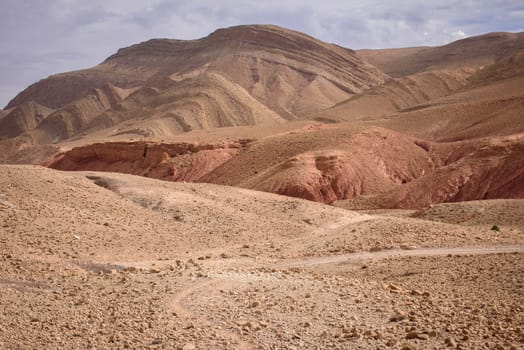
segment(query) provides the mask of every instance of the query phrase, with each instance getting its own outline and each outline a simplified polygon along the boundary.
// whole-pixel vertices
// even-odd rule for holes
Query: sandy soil
[[[252,349],[360,349],[492,348],[517,349],[522,348],[524,247],[521,200],[484,201],[439,205],[422,212],[389,212],[359,213],[317,203],[243,189],[206,184],[172,183],[121,174],[86,172],[67,173],[34,166],[0,166],[0,294],[0,345],[7,349],[51,348]],[[482,209],[482,220],[455,222],[462,214]],[[501,231],[490,230],[495,221]]]

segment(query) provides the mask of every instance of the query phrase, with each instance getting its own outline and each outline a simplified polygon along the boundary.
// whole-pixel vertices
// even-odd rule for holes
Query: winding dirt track
[[[520,253],[524,253],[524,245],[510,245],[506,246],[474,247],[432,248],[419,248],[408,250],[395,249],[372,252],[361,252],[332,256],[327,256],[295,260],[277,263],[271,266],[277,268],[312,267],[321,265],[355,263],[361,263],[365,261],[380,260],[390,258],[443,256],[503,254]],[[193,321],[200,325],[204,326],[212,323],[203,316],[193,313],[186,305],[190,304],[188,301],[193,293],[200,292],[211,293],[220,289],[222,285],[234,283],[238,276],[233,276],[225,274],[217,274],[212,278],[197,282],[179,292],[171,301],[170,306],[177,314],[180,318],[184,319],[191,325]],[[254,349],[255,345],[244,340],[240,334],[225,330],[220,330],[220,334],[236,345],[235,349],[247,350],[248,349]]]
[[[511,246],[472,247],[433,248],[420,248],[408,250],[406,249],[397,249],[385,250],[374,252],[360,252],[341,255],[310,258],[291,261],[276,265],[281,268],[290,267],[307,267],[319,265],[358,262],[369,260],[379,260],[387,258],[414,257],[454,255],[481,255],[507,253],[524,253],[524,245],[513,245]]]
[[[189,298],[192,294],[198,290],[204,289],[217,290],[217,284],[223,281],[219,278],[214,278],[200,281],[181,291],[171,300],[170,306],[180,319],[185,319],[188,324],[187,328],[196,326],[195,323],[200,327],[209,325],[211,322],[203,317],[199,317],[193,313],[184,305],[184,301]],[[244,350],[255,349],[254,345],[241,339],[240,336],[235,333],[222,329],[216,332],[236,345],[235,349]]]

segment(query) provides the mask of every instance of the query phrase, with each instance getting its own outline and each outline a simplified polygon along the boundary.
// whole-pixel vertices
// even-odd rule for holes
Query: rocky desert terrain
[[[0,349],[523,349],[524,339],[524,33],[492,33],[437,47],[354,51],[279,27],[254,25],[220,29],[200,40],[154,39],[122,49],[94,68],[54,75],[33,84],[15,97],[0,114]]]

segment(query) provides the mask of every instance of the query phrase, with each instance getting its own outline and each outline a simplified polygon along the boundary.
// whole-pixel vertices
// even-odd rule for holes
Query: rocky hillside
[[[82,71],[60,74],[39,82],[20,93],[0,115],[1,141],[0,163],[36,163],[62,170],[88,170],[121,172],[172,181],[204,182],[240,187],[340,205],[349,208],[422,208],[435,203],[467,200],[524,197],[523,151],[524,73],[523,66],[524,34],[494,33],[462,40],[440,47],[366,51],[354,51],[322,42],[304,34],[273,26],[240,26],[215,31],[205,38],[190,41],[155,39],[121,49],[98,66]]]
[[[164,39],[155,39],[121,49],[98,66],[85,70],[59,74],[35,83],[15,97],[6,108],[12,108],[31,101],[54,110],[54,118],[49,122],[42,121],[25,130],[8,130],[9,136],[16,136],[28,131],[34,143],[38,144],[67,139],[87,130],[97,130],[118,125],[124,121],[138,123],[142,120],[170,120],[169,132],[174,134],[194,129],[281,122],[299,118],[305,114],[322,110],[383,82],[386,77],[380,70],[368,64],[351,50],[325,43],[303,34],[274,26],[241,26],[219,30],[202,39],[187,41]],[[117,92],[113,104],[95,102],[98,106],[85,106],[87,100],[99,99],[100,90],[106,92],[108,85]]]

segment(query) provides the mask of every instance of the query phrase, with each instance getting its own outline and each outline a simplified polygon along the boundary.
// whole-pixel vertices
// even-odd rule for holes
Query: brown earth
[[[417,218],[391,216],[386,212],[370,215],[278,195],[208,184],[174,183],[115,173],[78,172],[68,173],[40,167],[4,165],[0,167],[0,241],[3,248],[0,257],[0,341],[3,348],[178,348],[182,349],[311,348],[404,348],[409,345],[418,348],[520,348],[524,341],[521,327],[524,317],[522,288],[523,254],[522,199],[445,204],[417,214]],[[469,217],[465,222],[454,222],[465,214]]]

